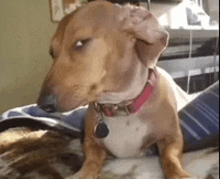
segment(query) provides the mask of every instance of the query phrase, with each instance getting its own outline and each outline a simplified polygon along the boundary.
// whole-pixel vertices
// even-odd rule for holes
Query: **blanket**
[[[86,114],[87,106],[81,107],[73,111],[61,114],[48,114],[43,111],[34,104],[28,106],[20,107],[9,110],[2,114],[0,118],[0,179],[33,178],[52,178],[59,179],[70,178],[82,165],[84,158],[82,147],[79,139],[82,135],[84,127],[84,121]],[[192,173],[196,176],[206,179],[217,179],[218,175],[218,166],[219,160],[218,158],[219,152],[213,152],[213,148],[208,148],[204,146],[204,142],[210,147],[214,147],[213,142],[218,135],[219,127],[219,100],[219,83],[216,83],[201,94],[192,95],[188,95],[176,85],[176,94],[178,105],[181,126],[185,137],[185,143],[187,147],[186,151],[191,151],[201,149],[205,149],[199,151],[188,153],[184,155],[184,166],[188,172]],[[159,179],[163,178],[158,156],[154,147],[145,152],[147,157],[136,159],[122,159],[124,160],[109,158],[106,162],[104,168],[100,176],[101,179],[149,179]]]
[[[70,179],[81,167],[84,159],[79,139],[74,140],[68,137],[64,136],[57,132],[41,130],[35,131],[28,130],[28,129],[17,128],[15,129],[6,131],[0,135],[1,139],[0,146],[0,179],[27,179],[31,178],[48,179]],[[105,164],[99,179],[163,179],[163,176],[158,156],[153,156],[151,157],[145,157],[137,159],[118,159],[108,158]],[[183,161],[184,168],[189,172],[201,179],[218,179],[219,175],[219,152],[214,152],[212,148],[184,154]]]

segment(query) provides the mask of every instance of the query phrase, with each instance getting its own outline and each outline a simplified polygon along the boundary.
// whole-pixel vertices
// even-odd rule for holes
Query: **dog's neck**
[[[132,100],[133,99],[140,95],[140,94],[143,90],[146,84],[148,79],[149,71],[143,64],[139,63],[137,66],[136,70],[135,75],[128,89],[125,90],[120,92],[106,92],[101,95],[97,102],[100,104],[118,104],[124,101]]]

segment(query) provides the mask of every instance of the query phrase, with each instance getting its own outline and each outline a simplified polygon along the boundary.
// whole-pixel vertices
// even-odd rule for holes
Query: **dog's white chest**
[[[102,139],[102,142],[107,149],[114,155],[117,157],[121,158],[134,157],[138,157],[142,154],[141,152],[141,148],[143,144],[144,139],[149,132],[149,130],[146,122],[141,121],[135,114],[133,114],[128,116],[110,117],[105,117],[105,122],[108,126],[110,130],[109,134],[106,138]]]

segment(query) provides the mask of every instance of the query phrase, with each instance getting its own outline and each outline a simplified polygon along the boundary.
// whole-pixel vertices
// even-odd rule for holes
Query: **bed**
[[[26,179],[30,178],[49,179],[70,179],[80,168],[84,159],[81,142],[81,138],[84,126],[83,124],[86,114],[87,106],[81,107],[73,111],[61,114],[48,114],[42,111],[35,104],[11,109],[2,114],[0,118],[0,179],[15,179],[19,178]],[[203,92],[191,95],[187,94],[179,88],[176,84],[172,82],[176,87],[177,98],[180,118],[182,128],[185,138],[185,153],[183,157],[183,164],[186,171],[193,174],[195,178],[208,179],[219,179],[219,151],[217,147],[219,143],[219,81]],[[135,159],[118,159],[109,156],[100,175],[100,179],[162,179],[163,176],[158,155],[154,147],[146,151],[146,157]],[[199,128],[193,128],[192,121],[185,116],[184,111],[189,111],[193,108],[201,108],[203,103],[203,114],[206,109],[204,117],[206,121],[206,128],[210,131],[210,135],[204,135]],[[195,115],[194,118],[198,118],[201,123],[203,119],[194,111],[191,115]],[[204,105],[210,106],[204,109]],[[187,125],[192,129],[190,130],[186,127]],[[200,141],[196,136],[200,136]]]

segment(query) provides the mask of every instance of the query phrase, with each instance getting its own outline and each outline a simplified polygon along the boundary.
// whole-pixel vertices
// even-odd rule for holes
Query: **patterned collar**
[[[118,104],[102,104],[95,102],[94,105],[95,108],[98,113],[101,113],[109,117],[113,117],[119,114],[121,114],[121,112],[125,112],[126,115],[133,114],[131,113],[136,113],[141,107],[152,95],[153,90],[157,83],[158,73],[156,69],[156,68],[152,69],[149,69],[149,75],[148,80],[143,90],[139,96],[132,100],[126,101],[124,101]]]

